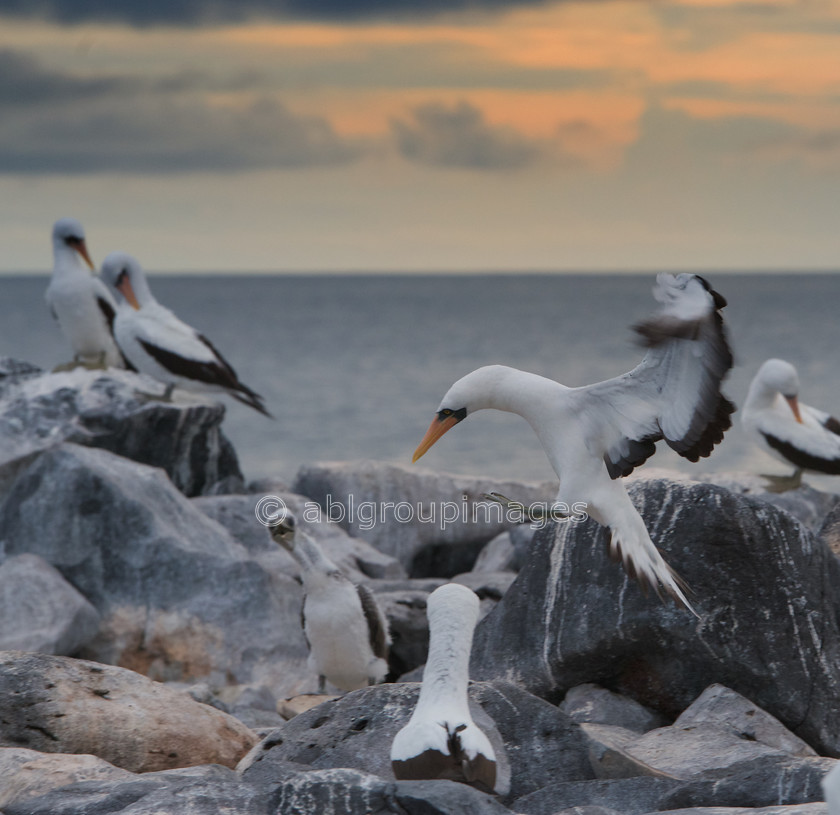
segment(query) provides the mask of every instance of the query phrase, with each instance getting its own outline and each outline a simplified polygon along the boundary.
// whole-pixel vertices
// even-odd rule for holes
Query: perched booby
[[[94,267],[87,250],[84,230],[80,222],[72,218],[63,218],[55,222],[52,233],[54,264],[52,277],[45,294],[46,302],[72,349],[76,363],[89,366],[124,367],[123,359],[111,334],[116,311],[116,304],[113,297],[101,280],[93,274]]]
[[[296,531],[294,518],[287,514],[270,528],[274,540],[288,551],[299,562],[305,597],[302,609],[302,624],[310,650],[309,665],[318,675],[318,692],[324,693],[327,680],[341,690],[350,691],[383,681],[388,671],[387,659],[390,640],[386,618],[369,589],[351,582],[323,552],[316,542],[303,531]]]
[[[142,268],[136,259],[124,253],[114,251],[105,258],[101,269],[102,278],[117,297],[117,312],[114,322],[114,335],[123,355],[140,371],[167,385],[165,399],[169,397],[173,388],[179,386],[188,390],[227,394],[267,416],[272,416],[264,407],[262,397],[243,384],[229,364],[207,339],[160,304],[152,294]]]
[[[752,381],[743,407],[741,419],[744,429],[761,447],[781,461],[792,464],[796,469],[791,477],[765,476],[780,489],[800,486],[803,469],[826,474],[840,475],[840,421],[828,414],[798,401],[799,383],[797,372],[793,365],[780,359],[769,359],[764,362]]]
[[[496,756],[488,738],[472,719],[468,703],[468,668],[473,635],[479,612],[479,599],[473,591],[459,584],[450,583],[439,587],[428,597],[427,608],[430,635],[429,650],[418,701],[410,720],[395,736],[391,750],[392,769],[397,779],[448,779],[473,785],[491,793],[496,785]]]
[[[692,274],[659,274],[653,293],[662,306],[654,317],[634,327],[648,349],[640,365],[616,378],[572,389],[540,376],[500,365],[484,367],[467,374],[450,388],[438,407],[437,414],[413,456],[416,462],[442,435],[473,412],[488,408],[517,413],[530,423],[560,481],[556,502],[569,506],[584,501],[588,514],[611,531],[610,556],[621,560],[629,575],[638,579],[643,588],[653,587],[660,596],[663,591],[690,610],[683,582],[662,558],[620,479],[655,453],[655,443],[661,439],[690,462],[709,455],[729,427],[735,407],[720,391],[721,382],[733,363],[720,311],[727,303],[703,278]]]

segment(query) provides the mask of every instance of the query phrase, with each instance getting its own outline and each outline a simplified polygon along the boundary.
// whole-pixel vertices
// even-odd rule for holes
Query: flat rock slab
[[[164,387],[153,379],[127,371],[112,369],[106,372],[81,368],[67,372],[8,378],[0,383],[0,464],[22,458],[64,441],[102,448],[139,462],[164,469],[177,487],[188,496],[210,491],[219,481],[243,482],[235,451],[220,429],[225,410],[224,405],[186,395],[173,402],[143,401],[142,394],[161,394]]]
[[[419,692],[419,683],[405,683],[396,685],[382,685],[360,690],[319,706],[296,717],[264,739],[243,761],[239,768],[245,778],[255,783],[265,783],[275,776],[275,766],[291,762],[308,765],[316,769],[351,768],[393,781],[390,760],[390,748],[394,737],[413,712]],[[509,776],[510,793],[502,797],[502,801],[518,797],[559,779],[593,778],[588,758],[586,739],[579,727],[554,707],[514,686],[502,682],[470,684],[470,697],[474,720],[486,731],[497,754],[502,779],[504,769]]]
[[[132,772],[144,772],[212,763],[233,767],[257,741],[256,735],[233,717],[133,672],[119,668],[65,657],[19,652],[0,652],[0,746],[26,748],[43,752],[89,754]]]
[[[523,519],[510,517],[500,505],[486,502],[481,497],[486,492],[498,492],[527,504],[537,503],[544,505],[556,496],[556,483],[529,484],[452,475],[376,462],[327,462],[304,466],[297,475],[292,491],[318,502],[326,514],[354,536],[366,540],[378,549],[398,559],[410,574],[417,574],[416,562],[424,559],[423,550],[436,545],[475,547],[471,560],[464,568],[456,569],[449,574],[470,569],[484,544],[503,531],[517,525]]]
[[[41,796],[53,789],[64,787],[79,781],[123,781],[136,778],[135,774],[115,766],[93,755],[77,755],[48,753],[22,748],[0,748],[0,808],[4,809],[11,804],[19,805],[30,799]]]
[[[653,538],[670,564],[690,584],[699,618],[644,594],[607,555],[607,531],[594,522],[563,524],[537,532],[528,562],[495,610],[477,625],[470,675],[477,679],[506,678],[545,698],[559,702],[569,688],[589,681],[608,686],[672,718],[681,713],[709,684],[722,683],[759,705],[820,753],[840,756],[840,632],[835,598],[840,594],[840,564],[830,551],[790,515],[762,501],[706,484],[663,480],[635,481],[628,488]]]
[[[270,814],[268,792],[243,783],[234,771],[216,764],[199,767],[147,773],[123,780],[111,779],[82,781],[59,789],[55,789],[35,798],[7,805],[3,815],[116,815],[121,812],[136,815],[248,815]]]
[[[71,656],[98,634],[100,615],[87,599],[65,580],[59,571],[38,555],[23,553],[6,559],[0,565],[0,618],[3,622],[0,631],[0,650],[20,650]]]
[[[792,755],[805,756],[817,756],[816,752],[806,743],[792,733],[774,717],[738,693],[719,684],[715,684],[708,687],[677,719],[674,724],[683,727],[705,723],[714,723],[730,727],[743,737],[772,747]]]

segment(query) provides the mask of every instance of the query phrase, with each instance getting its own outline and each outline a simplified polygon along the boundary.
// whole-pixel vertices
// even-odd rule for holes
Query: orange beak
[[[139,310],[140,306],[134,293],[129,277],[125,275],[117,287],[118,290],[126,300],[135,310]]]
[[[784,397],[788,403],[798,423],[802,424],[802,420],[798,404],[798,400],[796,395],[792,396],[786,396]]]
[[[81,239],[74,247],[81,256],[85,261],[91,270],[91,271],[95,271],[95,267],[90,258],[84,239]]]
[[[431,446],[449,430],[458,423],[458,419],[453,414],[443,419],[435,418],[432,422],[421,442],[415,451],[411,463],[415,462],[426,453]]]

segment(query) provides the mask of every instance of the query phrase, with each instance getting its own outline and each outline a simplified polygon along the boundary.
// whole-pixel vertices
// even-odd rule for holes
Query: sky
[[[50,229],[54,219],[71,214],[83,222],[95,262],[114,249],[130,252],[150,271],[348,271],[826,270],[840,267],[840,0],[354,0],[214,0],[133,0],[0,0],[0,272],[48,271],[51,267]]]

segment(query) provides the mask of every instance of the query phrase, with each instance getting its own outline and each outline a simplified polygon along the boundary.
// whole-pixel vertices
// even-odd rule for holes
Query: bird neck
[[[771,407],[781,396],[778,390],[767,383],[757,376],[751,383],[744,405],[743,410],[747,412],[754,409],[762,409]]]
[[[426,711],[434,710],[436,715],[440,714],[441,708],[450,707],[468,709],[467,694],[469,674],[469,662],[474,628],[477,620],[477,604],[469,609],[443,607],[430,614],[430,647],[415,715],[422,717]]]
[[[319,545],[307,534],[299,531],[296,535],[294,548],[292,550],[293,555],[300,565],[303,572],[304,580],[308,577],[313,579],[317,576],[324,576],[332,572],[341,572],[338,568],[323,551]]]
[[[62,241],[55,241],[53,245],[54,263],[54,275],[90,275],[90,271],[77,251]]]
[[[497,366],[492,378],[486,383],[482,400],[476,409],[489,408],[517,414],[533,424],[547,401],[555,399],[559,391],[566,390],[562,385],[539,375],[503,366]]]

